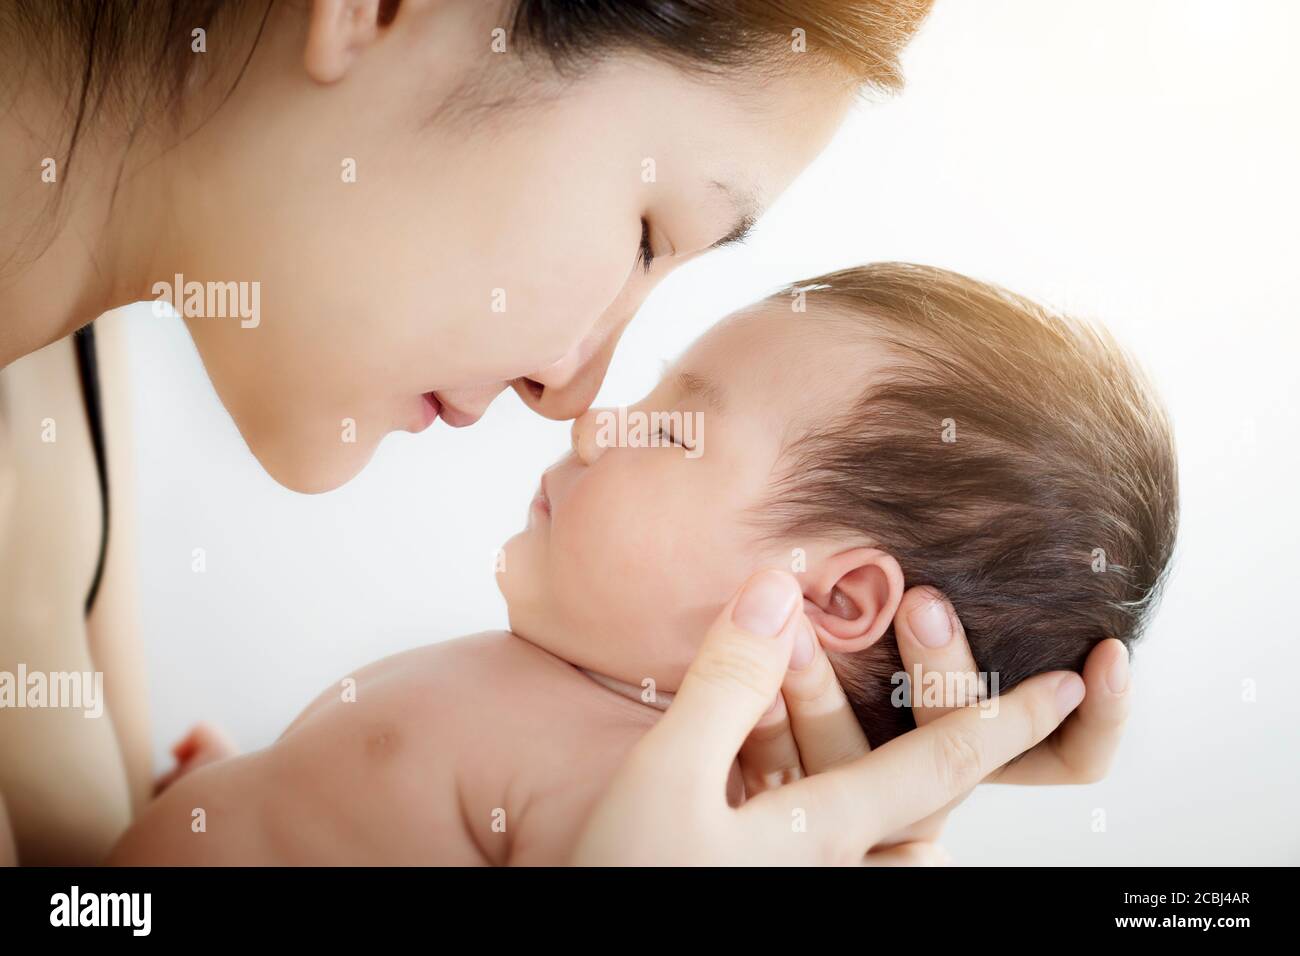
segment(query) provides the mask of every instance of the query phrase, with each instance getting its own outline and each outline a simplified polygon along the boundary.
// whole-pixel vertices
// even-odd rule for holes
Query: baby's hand
[[[155,784],[154,793],[155,798],[177,780],[201,766],[238,755],[238,747],[228,735],[215,726],[205,723],[199,723],[194,726],[185,737],[173,746],[172,753],[178,764],[172,771],[158,778]]]

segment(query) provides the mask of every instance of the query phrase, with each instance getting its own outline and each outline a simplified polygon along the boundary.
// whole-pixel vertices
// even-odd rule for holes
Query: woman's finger
[[[771,709],[759,722],[746,740],[739,754],[740,765],[746,799],[751,799],[758,794],[773,789],[802,778],[800,754],[791,730],[790,717],[782,696],[778,693]]]
[[[916,841],[896,845],[870,853],[864,858],[862,866],[953,866],[954,862],[951,857],[939,844],[927,841]]]
[[[1050,740],[994,775],[991,782],[1027,785],[1077,784],[1095,782],[1105,776],[1118,748],[1130,706],[1131,686],[1128,649],[1118,639],[1109,639],[1097,645],[1089,654],[1083,671],[1086,693],[1083,702]]]
[[[640,748],[648,765],[682,765],[708,772],[691,781],[705,792],[723,795],[728,771],[748,736],[777,696],[789,661],[795,628],[800,627],[802,594],[795,579],[786,573],[766,569],[753,575],[714,622],[664,716],[642,740]]]
[[[938,839],[946,823],[951,810],[960,803],[960,799],[952,801],[940,810],[921,820],[907,826],[897,833],[890,835],[886,841],[890,843],[899,842],[934,842]]]
[[[790,574],[765,570],[754,575],[715,620],[666,713],[632,749],[599,802],[592,809],[574,847],[572,862],[581,865],[635,865],[774,861],[814,861],[815,847],[806,842],[773,847],[773,856],[763,857],[761,840],[774,841],[777,827],[762,819],[749,834],[737,830],[738,819],[726,800],[726,785],[741,747],[778,694],[790,657],[794,631],[802,617],[800,588]]]
[[[741,816],[771,815],[766,819],[788,827],[793,816],[826,858],[847,861],[859,859],[883,837],[937,811],[987,776],[990,772],[1045,739],[1078,704],[1085,693],[1082,679],[1072,672],[1052,672],[1028,679],[1009,693],[997,697],[984,706],[961,708],[915,731],[900,736],[855,761],[764,794],[739,809]]]
[[[960,621],[944,596],[930,587],[915,587],[906,592],[895,617],[895,631],[900,655],[910,682],[912,711],[918,726],[923,726],[958,707],[971,705],[980,699],[977,667]]]
[[[943,594],[931,587],[921,586],[906,591],[895,618],[895,633],[902,662],[910,683],[912,712],[918,727],[924,726],[957,708],[971,705],[981,700],[978,669],[959,618]],[[905,828],[902,834],[892,834],[889,839],[931,840],[936,838],[949,813],[969,795],[969,790],[957,797],[931,817]]]
[[[793,736],[805,774],[812,775],[857,758],[870,750],[867,739],[851,707],[840,683],[806,616],[802,615],[802,631],[797,633],[789,665],[782,688]]]
[[[1129,707],[1129,660],[1126,646],[1112,638],[1099,644],[1089,655],[1083,675],[1087,691],[1083,703],[1048,741],[993,774],[988,782],[1049,785],[1094,782],[1105,775],[1120,742]],[[912,685],[913,712],[919,727],[969,701],[972,690],[977,689],[977,667],[959,619],[942,595],[926,586],[908,590],[895,617],[895,628],[900,654]],[[965,701],[951,699],[947,691],[936,701],[934,688],[965,690]]]

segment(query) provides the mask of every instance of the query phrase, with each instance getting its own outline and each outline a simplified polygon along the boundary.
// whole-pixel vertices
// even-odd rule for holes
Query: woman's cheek
[[[573,223],[573,233],[559,229],[555,204],[548,203],[535,224],[511,210],[495,221],[511,223],[501,235],[483,238],[486,245],[466,244],[475,253],[456,270],[460,277],[454,295],[459,307],[454,313],[473,318],[475,325],[464,330],[472,338],[484,331],[493,338],[485,353],[505,358],[507,378],[530,374],[555,361],[580,344],[618,300],[632,270],[636,249],[636,237],[629,237],[625,244],[610,242],[607,236],[620,230],[605,228],[583,216]],[[560,216],[559,222],[575,218],[571,213]],[[631,230],[636,222],[628,221],[623,231]],[[448,312],[445,301],[440,311]]]

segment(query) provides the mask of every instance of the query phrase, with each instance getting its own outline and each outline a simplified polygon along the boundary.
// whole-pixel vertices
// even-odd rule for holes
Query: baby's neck
[[[577,668],[580,672],[607,689],[628,699],[660,711],[666,710],[675,696],[671,693],[658,690],[652,687],[637,686],[607,676],[585,668]]]
[[[516,630],[509,632],[517,638],[557,660],[569,665],[577,672],[603,688],[629,701],[660,712],[666,711],[674,697],[674,693],[660,690],[649,681],[650,686],[640,686],[628,683],[584,667],[559,655],[549,643],[536,641]]]

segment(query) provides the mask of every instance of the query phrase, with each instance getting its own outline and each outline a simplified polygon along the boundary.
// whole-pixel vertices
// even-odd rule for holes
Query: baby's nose
[[[599,442],[601,417],[612,414],[611,409],[600,409],[592,408],[575,419],[571,431],[572,449],[585,466],[592,466],[604,452],[603,442]]]

